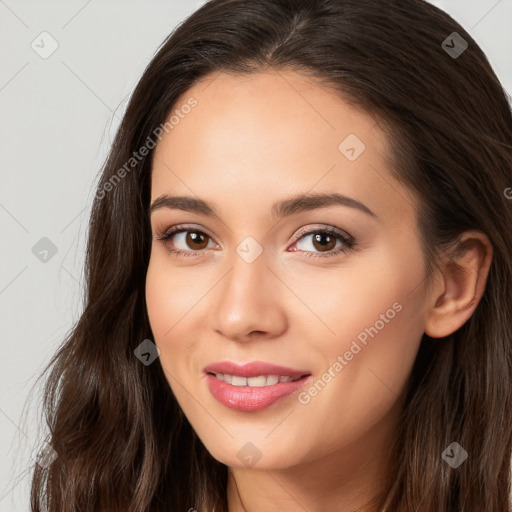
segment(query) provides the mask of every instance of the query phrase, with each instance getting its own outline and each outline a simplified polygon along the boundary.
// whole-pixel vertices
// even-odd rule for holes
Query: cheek
[[[165,254],[161,254],[159,249],[154,250],[159,252],[151,257],[146,277],[146,300],[148,314],[153,334],[158,342],[166,342],[172,339],[175,332],[179,331],[186,316],[197,311],[196,306],[200,301],[205,289],[204,282],[182,269],[173,269],[167,259]]]
[[[397,242],[387,245],[380,241],[375,241],[374,247],[350,256],[337,268],[327,268],[321,272],[317,269],[309,273],[297,268],[289,270],[288,282],[293,282],[293,291],[299,297],[303,298],[310,311],[294,316],[293,323],[310,332],[305,338],[311,341],[321,339],[322,343],[310,342],[310,350],[320,346],[324,355],[332,358],[349,350],[353,340],[358,340],[363,347],[373,339],[386,340],[386,345],[407,344],[411,338],[416,339],[418,333],[422,334],[423,320],[423,300],[422,295],[424,277],[421,250],[414,244],[407,245],[407,240],[402,241],[397,237],[391,237]]]
[[[146,277],[146,301],[148,316],[155,343],[160,350],[159,362],[169,385],[175,395],[179,394],[179,384],[183,382],[186,369],[183,363],[185,359],[179,355],[187,348],[181,343],[175,343],[178,336],[180,324],[179,319],[183,316],[182,307],[186,293],[187,287],[180,287],[176,281],[176,276],[168,271],[164,262],[152,256]],[[179,295],[176,290],[180,290]]]
[[[324,368],[319,368],[320,380],[301,397],[310,414],[323,419],[319,423],[325,436],[342,431],[349,437],[355,436],[363,429],[368,429],[386,415],[405,388],[422,338],[424,304],[422,294],[424,277],[422,273],[421,254],[412,249],[397,248],[396,252],[391,250],[382,250],[363,261],[359,259],[357,266],[340,274],[330,285],[339,291],[316,303],[322,306],[317,312],[334,332],[316,346],[317,358],[324,361]]]
[[[213,287],[218,276],[199,272],[196,267],[184,268],[173,268],[167,254],[155,248],[155,253],[151,256],[146,277],[146,305],[154,342],[160,350],[160,362],[169,383],[176,395],[180,397],[182,387],[199,373],[196,355],[201,352],[197,344],[200,337],[200,327],[206,326],[206,317],[209,310],[206,292]]]
[[[319,344],[316,353],[309,351],[312,360],[323,360],[324,364],[317,367],[316,379],[299,395],[299,405],[293,419],[299,424],[308,425],[307,438],[312,440],[316,453],[328,454],[335,449],[350,445],[367,432],[372,436],[383,428],[393,428],[393,418],[400,408],[399,398],[403,393],[411,371],[421,338],[422,331],[416,305],[406,300],[405,294],[379,294],[380,300],[373,296],[372,306],[362,310],[353,305],[339,315],[335,328],[337,333],[328,344]],[[385,320],[380,319],[380,314],[384,315]]]
[[[151,256],[146,279],[146,300],[148,316],[153,334],[157,340],[162,339],[165,333],[172,325],[174,305],[173,300],[173,288],[165,272],[163,272],[162,265]]]
[[[186,323],[186,315],[198,301],[197,296],[199,292],[186,281],[180,272],[170,272],[163,256],[159,255],[150,260],[146,278],[146,303],[149,320],[155,343],[160,350],[160,360],[164,369],[175,371],[178,369],[170,367],[173,362],[182,359],[174,357],[187,348],[182,342],[177,343],[177,339],[186,341],[190,338],[183,336],[182,328]]]

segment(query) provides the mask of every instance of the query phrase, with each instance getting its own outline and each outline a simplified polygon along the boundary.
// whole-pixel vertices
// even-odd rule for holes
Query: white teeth
[[[275,375],[269,375],[267,378],[266,386],[267,385],[274,385],[278,383],[279,381],[279,376]]]
[[[280,383],[292,382],[300,379],[300,376],[295,377],[287,376],[270,375],[266,376],[265,375],[247,378],[234,375],[216,373],[215,375],[217,379],[224,381],[234,386],[238,386],[261,387],[273,385]]]
[[[263,376],[259,376],[257,377],[253,377],[247,378],[247,385],[253,387],[261,387],[269,384],[267,382],[267,377]]]
[[[232,380],[231,384],[234,386],[246,386],[247,384],[247,379],[244,377],[236,376],[232,376]]]

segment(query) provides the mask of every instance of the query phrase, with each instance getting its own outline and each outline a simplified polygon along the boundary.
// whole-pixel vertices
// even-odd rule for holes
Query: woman
[[[422,0],[211,0],[182,23],[161,46],[134,91],[98,185],[91,218],[86,263],[87,290],[84,313],[52,361],[45,398],[54,461],[34,467],[31,510],[68,511],[290,511],[509,512],[511,487],[512,245],[512,116],[505,92],[476,41],[448,15]]]

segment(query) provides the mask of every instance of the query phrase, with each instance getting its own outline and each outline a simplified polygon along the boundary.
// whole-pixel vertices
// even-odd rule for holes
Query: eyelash
[[[327,234],[333,236],[342,241],[343,246],[324,254],[320,253],[314,253],[310,251],[299,251],[306,253],[306,258],[325,258],[337,256],[346,253],[354,248],[356,244],[353,238],[334,228],[329,227],[327,228],[319,228],[311,230],[300,231],[294,243],[294,244],[304,237],[309,235],[322,234]],[[174,235],[184,232],[191,232],[203,235],[211,240],[210,236],[204,232],[193,227],[195,226],[178,225],[169,229],[162,234],[157,236],[157,240],[164,244]],[[197,257],[197,253],[206,250],[193,251],[195,250],[185,251],[168,247],[166,248],[178,258]]]

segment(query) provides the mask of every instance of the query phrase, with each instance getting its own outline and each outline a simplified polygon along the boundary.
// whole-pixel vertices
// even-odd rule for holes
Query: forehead
[[[374,205],[373,211],[388,208],[393,191],[388,189],[393,179],[389,173],[390,159],[389,141],[374,117],[351,106],[334,91],[322,86],[318,81],[291,71],[272,70],[246,75],[216,73],[195,84],[177,100],[168,118],[174,116],[171,130],[163,135],[155,150],[152,175],[152,200],[164,193],[193,194],[216,203],[220,201],[238,202],[240,207],[247,206],[254,200],[254,208],[268,197],[269,203],[290,195],[311,192],[337,191]],[[188,104],[195,104],[193,108],[183,107]],[[400,186],[397,181],[393,186],[395,190]],[[396,197],[392,208],[397,208]]]
[[[388,153],[386,137],[377,127],[377,120],[369,114],[355,108],[341,98],[339,93],[325,87],[316,79],[300,75],[293,71],[269,70],[269,71],[243,75],[220,73],[213,74],[196,83],[178,98],[168,118],[173,118],[172,137],[164,137],[169,144],[164,143],[159,146],[177,145],[193,133],[195,140],[208,141],[208,147],[214,147],[217,152],[227,150],[231,157],[236,152],[245,155],[257,146],[275,155],[274,149],[287,149],[290,144],[308,139],[307,145],[293,147],[292,154],[304,155],[315,152],[320,145],[323,150],[330,148],[337,156],[339,143],[349,134],[354,134],[368,146],[370,144],[384,156]],[[186,105],[192,98],[198,104],[190,110]]]

